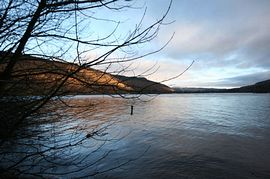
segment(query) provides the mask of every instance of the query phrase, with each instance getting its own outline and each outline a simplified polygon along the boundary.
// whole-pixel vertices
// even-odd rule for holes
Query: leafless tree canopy
[[[112,12],[121,12],[133,7],[135,2],[126,0],[2,0],[0,4],[0,128],[0,158],[1,162],[0,173],[12,172],[18,174],[42,175],[48,171],[31,172],[34,165],[24,162],[37,160],[51,162],[51,151],[55,151],[59,157],[61,152],[68,147],[74,147],[95,135],[100,135],[100,124],[89,124],[88,128],[93,130],[86,135],[78,134],[76,139],[71,135],[69,139],[73,139],[71,143],[63,142],[56,147],[52,147],[49,139],[43,134],[50,131],[44,128],[40,131],[40,126],[50,123],[52,125],[61,121],[64,109],[68,107],[75,110],[64,115],[86,114],[82,111],[88,110],[95,111],[93,102],[82,103],[67,100],[60,97],[70,94],[76,94],[76,91],[81,91],[87,94],[94,92],[101,93],[104,89],[108,90],[123,91],[128,90],[124,84],[115,81],[113,77],[106,73],[112,64],[126,63],[160,51],[163,47],[154,51],[142,54],[136,52],[136,47],[141,44],[149,43],[155,38],[172,4],[168,4],[168,9],[155,23],[144,25],[144,14],[140,14],[141,20],[124,34],[120,37],[116,33],[119,27],[119,22],[109,18],[103,19],[95,16],[95,12],[106,9]],[[112,24],[114,30],[103,36],[92,35],[96,28],[91,26],[93,21],[99,21]],[[31,152],[13,150],[9,151],[3,150],[10,147],[14,141],[21,141],[16,144],[20,148],[31,146]],[[87,53],[102,49],[102,53],[94,57],[87,58]],[[107,67],[104,72],[92,69],[99,65],[106,65]],[[21,154],[14,160],[9,160],[10,156],[17,152]],[[56,135],[68,130],[64,124],[62,129],[52,135]],[[53,109],[49,107],[51,103],[57,104],[58,109]],[[43,142],[44,147],[36,148],[35,144]],[[82,168],[92,166],[95,162],[80,167]],[[69,162],[76,162],[84,159],[80,158]],[[34,138],[35,143],[29,143],[30,139]],[[114,53],[120,53],[116,59]],[[44,138],[36,139],[40,135]],[[71,129],[77,126],[70,126]],[[121,69],[117,72],[125,71]]]

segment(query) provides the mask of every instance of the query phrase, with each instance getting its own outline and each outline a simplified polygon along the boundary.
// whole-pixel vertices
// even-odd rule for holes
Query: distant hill
[[[184,88],[177,87],[173,88],[174,92],[177,93],[212,93],[225,92],[223,91],[227,89],[223,89],[209,88],[186,88],[188,87]]]
[[[270,93],[270,79],[268,80],[262,81],[254,84],[252,85],[245,86],[238,88],[231,89],[228,91],[233,92],[245,92],[262,93]]]
[[[178,87],[174,88],[173,89],[175,93],[270,93],[270,79],[268,80],[262,81],[254,84],[252,85],[244,86],[239,88],[225,89],[207,88],[182,88]]]
[[[142,77],[129,77],[118,75],[114,75],[114,77],[115,77],[120,80],[120,81],[128,86],[132,87],[134,91],[132,92],[139,93],[172,93],[173,91],[173,89],[163,84],[148,80],[146,78]]]
[[[54,87],[60,84],[63,79],[69,74],[69,77],[60,89],[58,93],[63,95],[68,94],[105,94],[128,93],[165,93],[172,92],[172,89],[162,84],[151,81],[144,78],[129,77],[114,75],[90,68],[83,67],[77,73],[71,74],[79,68],[79,66],[75,64],[56,61],[52,61],[25,55],[16,64],[12,73],[12,80],[6,85],[4,90],[6,95],[46,95]],[[0,73],[3,72],[8,60],[2,60],[0,55]]]

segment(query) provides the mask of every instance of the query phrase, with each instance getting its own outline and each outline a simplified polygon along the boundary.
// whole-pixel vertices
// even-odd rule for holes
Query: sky
[[[172,78],[180,74],[194,61],[190,69],[179,77],[165,82],[164,83],[172,87],[204,87],[229,88],[252,84],[263,80],[270,79],[270,0],[265,0],[174,0],[169,13],[166,18],[167,25],[163,25],[159,32],[157,38],[147,45],[140,47],[140,51],[149,51],[157,49],[166,43],[173,34],[173,38],[167,46],[160,52],[150,56],[145,57],[135,63],[131,64],[132,73],[128,71],[126,75],[136,75],[145,74],[148,79],[161,82],[167,79]],[[127,29],[131,29],[139,22],[146,7],[147,7],[144,23],[146,25],[153,22],[164,14],[169,4],[168,0],[138,0],[134,2],[134,7],[141,7],[120,12],[114,14],[107,11],[102,11],[96,14],[101,17],[107,17],[109,12],[111,19],[116,19],[122,22],[119,27],[118,34],[124,34]],[[96,29],[100,32],[110,29],[103,26],[96,25]],[[142,73],[145,71],[149,73]]]

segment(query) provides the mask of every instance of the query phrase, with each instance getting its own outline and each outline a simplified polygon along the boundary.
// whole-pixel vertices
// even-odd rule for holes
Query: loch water
[[[57,116],[55,122],[42,125],[38,129],[46,131],[39,134],[44,136],[33,136],[33,140],[26,138],[24,144],[32,144],[16,147],[14,145],[14,150],[24,150],[28,153],[50,149],[59,148],[58,152],[51,150],[39,158],[35,154],[31,160],[37,164],[31,166],[31,172],[39,172],[46,177],[67,178],[127,178],[131,179],[152,178],[225,179],[266,179],[270,178],[270,94],[235,93],[221,94],[210,93],[208,94],[169,94],[146,96],[142,96],[138,99],[127,99],[105,96],[78,96],[68,97],[63,99],[76,107],[57,107],[58,103],[49,103],[50,113],[45,110],[43,117],[39,119]],[[19,152],[17,156],[13,153],[1,164],[9,164],[9,157],[14,158],[24,157]],[[28,169],[29,159],[21,168]],[[25,149],[37,142],[36,146],[29,149]],[[133,105],[133,116],[129,113]],[[82,109],[78,106],[87,106]],[[60,162],[64,165],[55,165]],[[5,149],[11,152],[13,149]],[[61,145],[71,147],[61,147]],[[75,160],[76,165],[72,165]]]
[[[196,178],[200,179],[204,178],[208,179],[215,178],[270,178],[270,94],[250,94],[170,94],[154,96],[150,100],[145,102],[144,99],[134,101],[121,99],[104,98],[111,101],[111,105],[107,105],[106,109],[111,111],[112,116],[107,118],[120,119],[120,122],[114,124],[107,128],[106,134],[103,138],[114,138],[119,139],[110,141],[105,145],[101,151],[112,150],[112,152],[101,162],[96,166],[100,170],[106,170],[113,166],[120,165],[113,170],[94,176],[97,178]],[[130,105],[134,105],[134,114],[130,115]]]

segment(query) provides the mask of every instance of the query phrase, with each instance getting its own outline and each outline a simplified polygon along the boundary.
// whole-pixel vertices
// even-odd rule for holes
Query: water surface
[[[48,111],[45,110],[43,118],[55,117],[54,122],[42,125],[38,129],[41,136],[34,136],[32,140],[26,139],[13,149],[7,148],[7,151],[18,150],[17,154],[13,152],[7,153],[2,159],[2,164],[9,164],[10,155],[13,161],[15,155],[18,160],[28,154],[35,154],[19,167],[36,174],[42,174],[48,177],[71,178],[75,177],[112,178],[191,178],[199,179],[245,178],[270,178],[270,94],[168,94],[144,98],[140,100],[130,100],[100,96],[77,96],[65,99],[73,108],[65,106],[60,107],[58,102],[48,104]],[[134,114],[130,115],[130,105],[134,105]],[[41,151],[43,155],[35,155]],[[145,103],[145,99],[150,100]],[[28,167],[31,162],[31,168]],[[59,150],[51,150],[55,148]]]
[[[133,160],[131,162],[103,175],[98,175],[97,178],[103,177],[116,178],[228,178],[270,178],[270,94],[174,94],[170,95],[162,95],[158,96],[149,102],[136,101],[134,104],[134,115],[128,115],[129,107],[123,109],[122,113],[119,117],[124,119],[124,121],[109,129],[109,134],[121,130],[132,131],[118,142],[112,144],[108,146],[117,150],[103,162],[105,163],[101,166],[105,168],[117,163],[129,159]],[[113,106],[116,110],[118,106]]]

